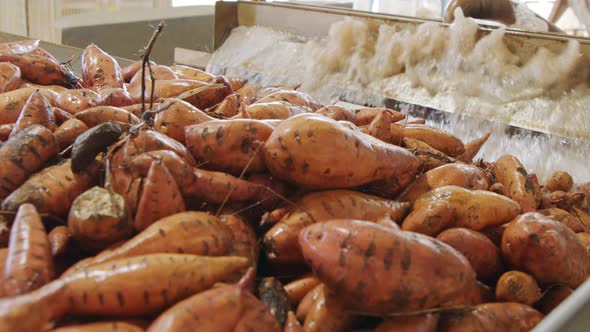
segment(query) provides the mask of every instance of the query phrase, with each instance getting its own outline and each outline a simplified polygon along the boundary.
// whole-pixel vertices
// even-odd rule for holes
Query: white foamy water
[[[245,77],[257,84],[290,84],[302,83],[301,89],[325,104],[333,102],[342,96],[342,89],[348,89],[347,100],[359,102],[366,94],[386,96],[455,113],[453,118],[448,124],[431,124],[443,127],[466,140],[480,136],[490,130],[493,134],[480,155],[487,160],[493,160],[505,153],[515,154],[531,172],[536,172],[542,180],[556,169],[567,170],[580,182],[590,181],[590,173],[585,164],[590,148],[586,141],[576,141],[570,137],[580,136],[590,137],[590,112],[585,111],[590,104],[590,89],[587,84],[589,76],[586,67],[580,64],[580,52],[578,42],[570,42],[560,55],[541,49],[530,59],[522,59],[503,44],[504,29],[499,29],[480,39],[476,35],[478,27],[472,20],[462,18],[460,14],[450,30],[430,22],[410,29],[352,19],[334,23],[327,38],[310,40],[262,27],[237,27],[213,56],[208,69],[216,73],[223,67],[225,74]],[[504,133],[507,124],[559,134],[570,138],[568,144],[557,138],[552,140],[542,137],[508,137]],[[466,121],[461,114],[496,120],[496,125],[482,124],[477,120]]]

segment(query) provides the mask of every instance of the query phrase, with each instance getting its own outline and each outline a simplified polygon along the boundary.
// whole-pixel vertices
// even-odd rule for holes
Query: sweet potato
[[[280,332],[281,328],[277,322],[272,316],[265,305],[247,290],[249,276],[248,275],[237,284],[233,285],[222,285],[195,295],[173,306],[158,317],[152,324],[147,331],[154,332],[179,331],[217,331],[221,332],[240,331],[259,331]]]
[[[2,124],[4,125],[0,125],[0,140],[5,141],[7,141],[9,138],[10,134],[12,131],[14,127],[14,124]]]
[[[68,120],[69,120],[75,117],[71,114],[61,109],[56,107],[52,107],[52,111],[53,111],[57,126],[62,124]]]
[[[82,53],[81,67],[83,83],[84,87],[91,89],[97,92],[104,88],[123,88],[124,81],[120,67],[116,60],[97,46],[93,44],[89,44]]]
[[[239,256],[248,258],[251,266],[255,268],[258,261],[259,253],[259,245],[258,240],[253,228],[244,220],[236,216],[230,215],[221,215],[219,218],[222,224],[228,228],[233,238],[229,252],[232,256]]]
[[[143,177],[147,177],[151,166],[152,162],[157,161],[162,161],[169,171],[175,180],[184,197],[188,197],[194,194],[194,190],[202,190],[196,184],[196,179],[193,167],[189,165],[186,161],[173,151],[167,150],[156,150],[154,151],[146,152],[139,155],[132,159],[128,164],[129,169],[133,178]]]
[[[272,93],[262,98],[255,103],[258,104],[279,101],[284,101],[294,105],[308,107],[314,112],[323,107],[315,101],[312,97],[304,93],[299,91],[289,90],[281,90]]]
[[[557,191],[563,191],[565,192],[570,191],[573,186],[573,179],[569,173],[561,171],[555,171],[551,176],[546,182],[545,186],[550,192]]]
[[[585,199],[585,195],[583,193],[569,192],[557,191],[549,193],[544,193],[540,202],[539,208],[543,209],[554,208],[558,208],[570,211],[574,207],[581,207]]]
[[[294,312],[293,311],[289,311],[287,317],[287,319],[283,332],[304,332],[304,330],[297,319]]]
[[[494,174],[497,182],[501,183],[506,189],[508,196],[520,204],[523,213],[528,212],[535,211],[537,208],[535,187],[523,166],[516,157],[509,155],[504,155],[497,160],[494,165]]]
[[[14,136],[0,146],[0,199],[6,198],[12,192],[25,182],[31,174],[39,170],[47,162],[57,154],[59,150],[57,141],[54,135],[46,128],[39,125],[33,125]]]
[[[136,73],[141,70],[143,60],[138,60],[122,68],[122,75],[125,82],[129,82]],[[152,66],[156,65],[156,63],[152,61],[149,61]]]
[[[124,109],[138,117],[141,117],[142,104],[140,103],[136,103],[128,106],[119,107],[123,109]],[[153,109],[157,109],[162,104],[160,103],[155,102],[154,104],[153,102]],[[149,108],[149,103],[147,103],[146,106],[146,110],[150,109]]]
[[[206,109],[214,106],[221,102],[229,95],[234,93],[229,82],[222,76],[218,76],[214,81],[207,85],[190,90],[180,94],[177,98],[184,100],[196,107],[200,109]]]
[[[100,187],[93,187],[78,196],[73,202],[68,215],[68,227],[74,240],[80,248],[90,251],[95,251],[103,249],[116,242],[124,239],[130,235],[133,228],[129,213],[126,209],[124,200],[121,195]]]
[[[72,88],[80,87],[80,79],[76,77],[70,69],[59,63],[54,59],[45,56],[34,54],[12,54],[8,52],[0,52],[0,62],[9,62],[20,68],[22,78],[26,79],[34,83],[45,85],[60,85]]]
[[[531,274],[540,284],[560,283],[575,288],[587,279],[590,268],[587,251],[574,232],[563,224],[548,218],[538,213],[527,213],[520,216],[508,225],[502,237],[502,251],[504,259],[511,267]]]
[[[21,73],[19,67],[7,62],[2,62],[0,65],[0,93],[11,91],[16,89],[21,82]]]
[[[123,109],[115,107],[109,106],[98,106],[96,107],[90,108],[83,111],[79,112],[75,115],[77,119],[82,121],[90,128],[94,127],[100,124],[110,121],[118,122],[123,124],[127,124],[131,125],[139,123],[139,119],[134,115]]]
[[[443,130],[425,125],[413,124],[404,125],[398,124],[391,124],[391,130],[393,137],[398,137],[397,141],[401,141],[405,137],[412,138],[421,141],[451,157],[457,157],[465,152],[465,147],[461,140],[455,136]]]
[[[207,169],[222,171],[235,175],[239,175],[243,172],[260,172],[266,169],[261,146],[272,133],[274,128],[261,120],[239,119],[231,120],[212,120],[207,122],[186,127],[185,132],[185,139],[187,147],[198,162],[203,163]]]
[[[330,106],[326,106],[320,109],[315,112],[316,114],[323,115],[337,121],[348,121],[352,123],[356,123],[356,114],[355,112],[343,107],[335,105]]]
[[[258,286],[258,296],[263,303],[267,306],[269,311],[279,324],[280,326],[284,326],[287,319],[287,314],[290,308],[287,294],[283,287],[283,284],[277,279],[273,277],[266,277],[261,280]]]
[[[39,47],[40,40],[30,39],[32,40],[26,39],[28,40],[22,40],[10,42],[0,43],[0,52],[10,52],[16,54],[28,54],[32,52]]]
[[[487,237],[482,234],[472,230],[464,228],[451,228],[439,234],[436,238],[452,247],[464,255],[470,263],[476,273],[478,280],[488,281],[492,280],[500,275],[503,271],[503,265],[500,251]]]
[[[547,315],[554,309],[558,306],[568,297],[573,293],[572,289],[566,286],[560,285],[553,285],[546,289],[541,298],[535,305],[535,308],[545,315]]]
[[[476,166],[459,163],[454,163],[441,166],[434,169],[430,170],[416,179],[402,194],[400,198],[401,200],[413,202],[421,195],[433,189],[449,185],[459,186],[466,189],[485,190],[489,188],[490,182],[489,176],[482,170]]]
[[[478,154],[482,147],[487,141],[492,133],[487,133],[481,137],[469,142],[465,144],[465,152],[458,156],[457,155],[457,159],[463,162],[467,163],[471,163],[477,154]]]
[[[513,302],[525,304],[531,306],[541,298],[541,291],[535,279],[531,275],[518,271],[508,271],[503,274],[497,282],[495,294],[497,300],[501,302]]]
[[[56,106],[71,114],[75,114],[85,110],[99,105],[101,101],[101,96],[92,90],[88,89],[77,89],[75,90],[69,90],[60,94],[56,101]]]
[[[157,114],[154,121],[154,130],[164,134],[182,143],[185,143],[185,127],[210,121],[215,119],[200,110],[185,101],[177,99],[170,99],[171,105],[165,110]]]
[[[54,276],[54,264],[50,246],[47,235],[40,217],[34,206],[30,204],[23,204],[19,208],[13,225],[11,229],[10,240],[5,265],[3,271],[3,282],[4,294],[7,296],[13,296],[29,292],[38,288],[49,282]]]
[[[470,190],[455,186],[446,186],[434,189],[419,197],[415,202],[411,213],[404,221],[402,225],[403,230],[435,236],[445,229],[452,227],[463,227],[478,231],[488,227],[498,226],[508,222],[515,218],[520,213],[520,206],[514,201],[506,197],[485,190]]]
[[[442,316],[438,327],[438,331],[447,332],[465,332],[469,331],[492,332],[500,331],[513,332],[522,332],[531,330],[543,319],[543,315],[536,310],[527,305],[509,302],[507,303],[487,303],[476,306],[474,310],[470,311],[446,314]]]
[[[196,80],[204,82],[208,82],[214,79],[215,76],[199,69],[187,66],[181,65],[173,65],[169,68],[181,79],[187,79]]]
[[[22,89],[27,88],[40,89],[49,90],[55,93],[60,94],[68,91],[71,90],[67,88],[62,86],[56,85],[46,85],[36,84],[28,82],[24,83],[23,83],[18,87]]]
[[[170,80],[164,80],[156,81],[154,91],[154,101],[163,98],[174,98],[185,92],[208,85],[207,83],[195,80],[177,79]],[[138,103],[141,101],[141,87],[137,85],[134,89],[129,91],[133,99]],[[146,80],[145,95],[145,102],[151,102],[151,81]]]
[[[409,210],[410,204],[385,199],[357,192],[345,190],[335,190],[307,194],[295,203],[296,207],[286,215],[264,235],[264,243],[267,256],[272,262],[283,263],[298,263],[303,262],[301,252],[298,246],[297,238],[301,230],[314,223],[320,223],[331,219],[346,218],[353,218],[361,220],[375,221],[388,214],[395,222],[400,222]]]
[[[40,91],[34,91],[25,104],[14,126],[10,136],[14,136],[21,131],[34,124],[41,125],[52,131],[56,130],[56,122],[54,113],[50,104],[42,94]]]
[[[324,331],[341,332],[345,332],[350,330],[355,319],[355,318],[351,313],[347,312],[343,305],[331,295],[323,284],[320,288],[319,293],[306,316],[304,324],[304,330],[307,332],[320,332]]]
[[[553,220],[558,221],[564,224],[571,229],[576,233],[585,231],[585,227],[584,223],[580,219],[580,218],[562,209],[556,208],[550,208],[546,209],[538,210],[537,212],[548,217]]]
[[[0,248],[4,248],[8,246],[10,229],[7,218],[5,216],[1,216],[0,219]]]
[[[55,130],[54,134],[59,146],[60,151],[63,150],[75,142],[76,138],[88,130],[88,128],[85,123],[80,120],[74,118],[66,121]]]
[[[424,314],[426,315],[415,316],[401,317],[389,318],[378,325],[374,332],[436,332],[440,315],[438,314]]]
[[[296,316],[299,321],[305,321],[306,317],[310,310],[313,304],[320,295],[321,291],[324,287],[324,285],[320,283],[308,292],[301,300],[297,306]]]
[[[209,256],[221,256],[231,252],[233,235],[231,230],[214,216],[203,212],[188,211],[172,215],[159,220],[149,226],[144,230],[118,247],[110,250],[106,250],[91,258],[78,263],[65,273],[67,275],[93,265],[123,258],[156,253],[182,253]],[[241,256],[239,252],[235,256]]]
[[[577,233],[576,235],[580,241],[585,247],[587,251],[587,254],[589,262],[590,262],[590,233],[582,232],[584,233]]]
[[[169,67],[161,65],[151,65],[152,74],[150,76],[149,70],[146,65],[145,74],[145,79],[146,85],[152,83],[151,77],[153,76],[156,82],[163,80],[169,80],[180,79]],[[131,79],[129,83],[129,90],[141,89],[142,71],[140,68],[136,73]]]
[[[448,156],[444,153],[432,147],[426,143],[419,140],[407,137],[403,137],[402,141],[402,145],[418,158],[422,163],[422,170],[427,171],[431,170],[449,163],[454,163],[458,161]],[[393,139],[389,138],[391,140],[397,142],[397,138]]]
[[[362,108],[355,111],[355,119],[354,123],[358,126],[368,125],[373,122],[375,118],[384,113],[388,114],[393,122],[401,121],[406,118],[405,114],[388,108]]]
[[[386,314],[394,312],[409,312],[442,306],[455,305],[465,303],[465,290],[475,287],[475,273],[466,258],[453,248],[435,239],[416,233],[393,230],[370,222],[342,219],[312,225],[305,228],[299,235],[299,242],[304,257],[316,275],[348,310],[374,314]],[[436,282],[431,277],[432,273],[437,275]]]
[[[153,161],[148,172],[138,204],[134,222],[134,228],[139,231],[144,229],[157,220],[176,213],[186,211],[186,206],[183,197],[176,182],[163,162],[159,161]]]
[[[268,168],[273,175],[306,187],[321,189],[334,188],[351,188],[386,179],[396,179],[403,189],[412,180],[419,166],[419,161],[406,150],[386,143],[353,129],[338,122],[316,114],[302,114],[283,121],[273,132],[264,145],[264,158]],[[351,170],[350,165],[356,165],[354,173]]]
[[[321,283],[315,276],[310,275],[306,275],[289,283],[284,286],[286,292],[290,303],[295,308],[307,294],[318,285]]]
[[[30,203],[34,205],[40,213],[47,213],[57,216],[61,216],[66,214],[75,198],[80,194],[91,187],[97,179],[98,164],[95,164],[86,171],[77,174],[73,174],[71,168],[71,160],[69,159],[60,164],[47,167],[27,180],[24,184],[10,194],[2,203],[2,210],[16,211],[21,204]]]
[[[281,101],[274,101],[276,102],[255,103],[245,108],[245,113],[239,113],[232,118],[246,118],[263,120],[261,119],[286,119],[299,114],[311,112],[311,109],[305,106],[293,105],[287,102]]]
[[[55,329],[51,330],[51,332],[143,332],[144,329],[136,325],[122,321],[109,321],[107,322],[100,322],[90,323],[78,325],[73,325],[62,327]]]
[[[232,94],[227,96],[224,100],[213,108],[212,112],[223,117],[228,118],[234,116],[239,113],[240,104],[238,94]]]
[[[102,88],[99,93],[100,95],[100,104],[103,106],[110,106],[119,107],[128,106],[134,104],[134,100],[131,96],[128,91],[123,88]]]
[[[0,94],[0,110],[2,110],[0,113],[0,124],[11,124],[16,122],[25,104],[29,98],[36,90],[32,88],[22,88],[15,90],[11,91]],[[54,101],[55,96],[51,98],[51,92],[47,92],[48,90],[44,89],[39,91],[51,102],[55,102]]]
[[[71,235],[70,236],[70,232],[66,226],[57,226],[52,229],[48,234],[48,238],[51,249],[51,253],[54,257],[56,256],[63,255],[67,249]]]

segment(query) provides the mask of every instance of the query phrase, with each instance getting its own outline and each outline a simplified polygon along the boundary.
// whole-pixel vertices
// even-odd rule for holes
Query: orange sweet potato
[[[187,66],[181,65],[174,65],[169,68],[181,79],[189,79],[196,80],[204,82],[208,82],[214,79],[215,76],[199,69]]]
[[[590,269],[587,250],[573,231],[563,224],[548,218],[538,213],[524,213],[508,225],[502,237],[502,251],[504,259],[511,267],[531,274],[540,284],[560,283],[575,288],[587,279]]]
[[[0,94],[0,108],[3,112],[0,112],[0,124],[8,124],[15,123],[19,116],[25,104],[29,98],[37,89],[29,88],[22,88],[11,91]],[[53,104],[57,95],[46,89],[40,89],[40,91],[48,101]]]
[[[166,109],[156,115],[154,122],[154,129],[159,132],[165,134],[181,143],[185,143],[185,127],[210,121],[215,119],[200,110],[185,101],[177,99],[170,99],[171,105]]]
[[[414,204],[412,211],[402,224],[402,230],[416,232],[428,235],[435,236],[445,229],[452,227],[463,227],[478,231],[488,227],[498,226],[508,222],[515,218],[520,213],[520,206],[514,201],[506,197],[485,190],[470,190],[455,186],[446,186],[431,190],[418,198]]]
[[[586,230],[585,226],[580,217],[573,214],[567,211],[557,208],[549,208],[547,209],[538,210],[537,212],[546,216],[556,221],[558,221],[564,224],[575,232],[583,232]]]
[[[9,62],[20,68],[21,74],[22,77],[34,83],[45,85],[61,85],[74,88],[80,86],[80,79],[76,77],[70,69],[59,63],[54,59],[44,56],[36,54],[16,54],[9,52],[0,52],[0,62]]]
[[[261,119],[286,119],[298,114],[311,112],[311,109],[305,106],[293,105],[287,102],[281,101],[274,101],[276,102],[255,103],[246,107],[245,112],[237,114],[232,118],[246,118],[263,120]]]
[[[343,107],[335,105],[330,106],[326,106],[320,109],[315,112],[316,114],[323,115],[337,121],[348,121],[352,123],[356,123],[356,114],[355,112]]]
[[[89,129],[83,121],[73,118],[66,121],[55,130],[54,134],[59,146],[60,151],[63,150],[75,142],[76,138]]]
[[[289,301],[293,307],[298,306],[302,299],[313,289],[321,283],[315,276],[311,275],[306,275],[287,284],[284,287],[289,299]]]
[[[479,280],[488,281],[492,280],[500,275],[503,271],[503,265],[500,251],[487,237],[482,234],[472,230],[464,228],[451,228],[439,234],[436,238],[441,241],[449,245],[463,254],[467,259],[475,271]]]
[[[440,316],[437,314],[426,314],[426,315],[403,317],[398,317],[386,319],[385,321],[378,325],[374,332],[436,332]]]
[[[92,90],[88,89],[78,89],[74,90],[69,90],[60,94],[56,101],[56,106],[71,114],[75,114],[85,110],[96,106],[100,104],[101,100],[101,96]]]
[[[54,112],[50,104],[40,91],[34,91],[25,104],[15,124],[11,133],[12,137],[21,131],[34,124],[41,125],[52,131],[56,130],[56,122]]]
[[[63,255],[67,249],[71,235],[70,236],[70,232],[66,226],[56,226],[49,232],[48,237],[51,249],[51,253],[54,257],[57,256]]]
[[[355,319],[353,315],[345,310],[344,306],[336,299],[331,295],[323,284],[320,288],[319,293],[306,316],[304,324],[304,330],[308,332],[320,332],[324,331],[341,332],[345,332],[350,330]]]
[[[154,101],[163,98],[174,98],[185,92],[207,85],[207,83],[201,81],[181,79],[173,79],[169,80],[162,80],[156,81],[154,91]],[[129,91],[134,100],[139,103],[141,100],[141,85],[136,85],[133,89]],[[145,97],[146,102],[151,101],[151,81],[146,80]]]
[[[241,119],[231,120],[213,120],[186,127],[185,132],[186,145],[198,162],[205,163],[204,167],[214,170],[227,172],[234,175],[239,175],[243,172],[257,172],[264,171],[266,167],[263,157],[261,145],[266,141],[273,131],[273,127],[265,122],[259,120]]]
[[[312,114],[302,114],[283,121],[273,132],[264,145],[264,158],[268,168],[273,175],[306,187],[321,189],[336,188],[351,188],[382,180],[388,180],[395,179],[402,189],[414,178],[420,162],[406,150],[393,145],[388,144],[343,124],[320,115]],[[355,172],[351,171],[350,165],[355,165]]]
[[[497,300],[503,302],[514,302],[528,305],[532,305],[541,298],[541,291],[535,279],[531,275],[518,271],[508,271],[503,274],[497,282],[495,294]]]
[[[504,155],[496,161],[493,169],[496,180],[503,185],[506,189],[508,196],[517,202],[521,205],[522,212],[529,212],[537,210],[536,193],[536,189],[531,179],[521,163],[516,157],[509,155]]]
[[[126,66],[121,69],[123,78],[125,82],[129,82],[136,73],[141,70],[142,66],[142,60],[138,60]],[[150,61],[150,65],[154,66],[156,63],[152,61]]]
[[[374,314],[386,314],[396,312],[409,312],[442,306],[464,304],[466,299],[466,290],[475,287],[475,273],[466,258],[453,248],[437,240],[420,234],[394,230],[369,222],[342,219],[315,224],[307,227],[299,234],[299,242],[303,255],[315,274],[348,310]],[[437,276],[436,280],[431,278],[433,271]]]
[[[555,171],[551,176],[546,182],[545,186],[550,192],[557,191],[563,191],[565,192],[570,191],[573,186],[573,178],[569,173],[561,171]]]
[[[152,83],[151,77],[153,76],[156,82],[163,80],[169,80],[180,79],[169,67],[161,65],[151,65],[152,74],[150,76],[149,70],[146,65],[145,74],[145,81],[147,85]],[[132,90],[141,89],[142,72],[141,67],[131,79],[129,83],[129,89]]]
[[[321,108],[321,105],[312,99],[311,96],[299,91],[289,90],[281,90],[272,93],[260,99],[255,103],[265,103],[277,101],[284,101],[294,105],[308,107],[314,112]]]
[[[584,232],[580,233],[577,233],[576,235],[580,241],[585,247],[587,250],[587,254],[589,262],[590,260],[590,233]]]
[[[491,134],[488,133],[483,136],[475,139],[465,144],[465,152],[458,156],[457,155],[457,159],[463,162],[467,163],[471,163],[475,157],[479,152],[484,144],[486,143],[489,138]]]
[[[110,321],[108,322],[100,322],[90,323],[78,325],[71,325],[51,330],[51,332],[143,332],[144,329],[136,325],[122,321]]]
[[[228,118],[236,115],[239,113],[240,105],[239,98],[236,94],[232,94],[227,96],[224,100],[213,108],[212,112],[225,118]]]
[[[293,311],[289,311],[283,332],[304,332],[303,328],[297,319],[296,315]]]
[[[96,106],[98,107],[89,108],[83,111],[79,112],[75,115],[77,119],[82,121],[90,128],[94,127],[100,124],[110,121],[133,125],[139,123],[139,119],[131,113],[123,109],[115,107],[109,106]]]
[[[530,331],[543,319],[543,315],[536,310],[527,305],[516,303],[506,302],[508,303],[487,303],[476,306],[474,310],[470,311],[446,314],[442,316],[438,327],[438,331],[445,332],[465,332],[469,331],[488,332],[504,331],[511,332]]]
[[[97,92],[104,88],[123,88],[124,81],[120,67],[116,60],[97,46],[93,44],[87,46],[82,54],[81,62],[83,83],[84,87],[91,89]]]
[[[301,230],[307,226],[316,223],[320,223],[331,219],[346,218],[353,218],[361,220],[376,221],[388,214],[395,222],[400,222],[409,210],[410,204],[399,202],[348,190],[335,190],[307,194],[299,200],[295,202],[296,208],[292,208],[285,216],[264,235],[264,242],[267,256],[272,262],[289,263],[301,263],[303,258],[297,242],[297,238]]]
[[[406,118],[405,114],[391,109],[385,108],[363,108],[355,111],[355,119],[354,123],[358,126],[368,125],[374,121],[374,119],[381,115],[386,114],[388,119],[390,119],[391,123],[400,121]]]
[[[2,124],[4,125],[0,125],[0,140],[5,141],[7,141],[9,138],[10,134],[12,131],[14,127],[14,124]]]
[[[425,125],[413,124],[404,125],[400,124],[392,124],[391,127],[392,140],[399,142],[401,142],[404,137],[411,138],[421,141],[451,157],[457,157],[465,152],[465,147],[461,140],[455,136],[443,130]]]
[[[2,62],[0,65],[0,93],[16,90],[21,82],[21,73],[19,67],[7,62]]]

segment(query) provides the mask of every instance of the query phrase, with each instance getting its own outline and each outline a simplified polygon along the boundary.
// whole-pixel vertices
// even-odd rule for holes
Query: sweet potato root
[[[472,230],[464,228],[451,228],[439,234],[436,238],[454,248],[465,256],[475,271],[479,280],[488,281],[492,280],[500,275],[503,271],[503,265],[500,251],[487,237],[482,234]]]
[[[182,143],[185,143],[185,127],[210,121],[215,119],[200,110],[185,101],[177,99],[171,99],[172,104],[165,110],[157,114],[154,121],[154,129],[159,132],[164,134]]]
[[[583,232],[581,233],[577,233],[576,235],[582,244],[586,247],[588,254],[588,259],[590,263],[590,233]]]
[[[493,170],[496,180],[503,185],[506,189],[508,196],[520,204],[523,213],[537,210],[536,193],[535,186],[521,163],[516,157],[509,155],[504,155],[495,162]]]
[[[586,280],[590,271],[587,251],[574,232],[563,224],[548,218],[538,213],[527,213],[520,216],[508,225],[502,237],[502,251],[504,259],[511,267],[530,273],[540,284],[560,283],[575,288]]]
[[[0,140],[5,141],[7,141],[9,138],[10,134],[12,131],[14,127],[14,124],[2,124],[4,125],[0,125]]]
[[[303,263],[301,252],[298,246],[297,238],[301,230],[314,223],[323,222],[331,219],[348,218],[353,218],[361,220],[376,221],[388,214],[395,222],[400,222],[409,210],[410,204],[402,203],[348,190],[335,190],[308,194],[295,203],[297,207],[293,209],[265,234],[264,240],[267,256],[272,262],[283,263]]]
[[[392,109],[384,108],[363,108],[355,111],[355,119],[354,123],[358,126],[368,125],[374,121],[374,119],[383,114],[387,114],[390,120],[390,124],[396,122],[403,120],[406,118],[405,114]]]
[[[40,287],[52,280],[55,272],[52,254],[48,238],[40,217],[34,206],[30,204],[24,204],[19,207],[13,226],[11,230],[9,247],[3,272],[3,281],[4,295],[11,296],[27,293]]]
[[[419,234],[394,230],[368,222],[342,219],[315,224],[305,228],[299,235],[299,242],[304,257],[316,275],[347,309],[359,312],[378,314],[386,314],[394,312],[408,312],[441,306],[461,304],[465,303],[466,290],[475,287],[475,273],[466,258],[453,248],[435,239]],[[433,270],[437,275],[435,283],[430,276]]]
[[[36,89],[30,88],[23,88],[0,94],[0,108],[3,112],[0,112],[0,124],[12,124],[16,122],[25,104],[33,93],[37,90]],[[40,90],[50,102],[54,102],[54,97],[50,97],[52,96],[51,92],[47,93],[47,90]]]
[[[33,125],[12,137],[0,146],[0,199],[6,198],[10,194],[27,180],[31,174],[39,170],[47,162],[57,154],[59,150],[57,141],[54,135],[46,128],[39,125]]]
[[[446,186],[431,190],[417,199],[410,214],[404,221],[402,225],[403,230],[421,233],[426,235],[435,236],[445,229],[452,227],[463,227],[478,231],[488,227],[498,226],[508,222],[515,218],[520,213],[520,206],[514,201],[506,197],[485,190],[469,190],[455,186]]]
[[[264,145],[264,157],[268,168],[273,175],[306,187],[319,189],[338,188],[351,188],[382,180],[395,178],[403,189],[413,178],[419,166],[419,161],[406,150],[386,143],[353,129],[338,122],[316,114],[302,114],[283,121],[273,132]],[[356,165],[355,172],[351,172],[349,165]]]
[[[487,332],[504,331],[509,332],[530,331],[543,319],[543,315],[536,310],[524,304],[507,302],[509,303],[487,303],[476,306],[474,310],[465,312],[447,314],[443,315],[439,323],[438,331],[449,332],[459,332],[474,331]]]
[[[136,73],[141,70],[142,66],[142,60],[138,60],[126,66],[121,69],[122,73],[122,76],[125,82],[129,82]],[[156,63],[152,61],[149,61],[152,66],[156,65]]]
[[[215,76],[199,69],[187,66],[181,65],[173,65],[169,68],[181,79],[189,79],[196,80],[204,82],[208,82],[214,79]]]
[[[83,85],[87,88],[97,91],[99,91],[104,88],[123,88],[124,81],[120,67],[116,60],[97,46],[93,44],[87,46],[82,54],[81,62]]]
[[[172,80],[180,78],[168,67],[161,65],[151,65],[152,74],[150,75],[148,68],[146,66],[145,75],[146,85],[149,84],[151,85],[152,81],[151,76],[153,75],[155,81],[168,80]],[[129,83],[129,90],[133,90],[140,89],[141,87],[142,72],[140,68],[136,73],[131,79]]]
[[[525,304],[531,306],[541,298],[541,291],[535,279],[531,275],[518,271],[508,271],[501,276],[497,283],[495,294],[497,300],[503,302],[513,302]]]
[[[546,209],[538,210],[537,212],[546,216],[553,220],[558,221],[564,224],[575,232],[583,232],[587,229],[584,224],[579,217],[562,209],[556,208],[550,208]]]
[[[491,134],[488,133],[483,136],[475,139],[465,144],[465,152],[458,156],[457,155],[457,159],[463,162],[467,163],[471,163],[475,157],[479,152],[484,144],[486,143],[489,138]]]
[[[556,171],[550,177],[545,184],[545,186],[550,192],[557,191],[562,191],[567,192],[571,190],[573,186],[573,178],[569,173],[561,171]]]
[[[34,83],[45,85],[61,85],[74,88],[80,86],[80,79],[75,76],[72,71],[55,60],[48,57],[36,54],[17,54],[6,52],[0,52],[0,62],[9,62],[20,68],[21,74],[22,77]]]
[[[233,175],[239,175],[245,170],[249,172],[260,172],[266,169],[261,146],[266,141],[273,131],[273,127],[265,122],[259,120],[241,119],[231,120],[214,120],[192,126],[186,127],[185,132],[186,145],[198,162],[205,163],[204,167],[213,170],[228,172]]]
[[[123,88],[103,88],[99,91],[100,97],[100,105],[105,106],[121,107],[128,106],[134,104],[134,100],[131,96],[128,91]]]
[[[321,291],[324,287],[324,285],[320,283],[309,291],[301,300],[297,306],[296,315],[297,319],[304,322],[306,317],[310,310],[313,304],[320,295]]]
[[[78,196],[73,202],[68,215],[68,227],[74,240],[80,248],[90,251],[95,251],[103,249],[116,242],[124,239],[131,234],[133,228],[129,213],[126,208],[124,200],[122,196],[107,189],[100,187],[93,187]]]

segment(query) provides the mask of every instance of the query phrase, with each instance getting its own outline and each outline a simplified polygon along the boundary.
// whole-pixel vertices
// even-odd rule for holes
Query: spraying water
[[[459,10],[450,29],[431,23],[405,28],[367,20],[347,19],[333,24],[326,39],[308,39],[263,27],[237,27],[212,57],[208,70],[248,78],[251,82],[261,84],[290,84],[302,83],[301,90],[310,94],[320,102],[327,104],[341,98],[345,88],[347,101],[362,100],[367,95],[382,95],[452,112],[453,116],[446,123],[428,123],[454,133],[466,141],[492,131],[492,136],[479,155],[487,160],[494,160],[506,152],[516,155],[528,169],[544,179],[555,170],[567,170],[579,182],[590,181],[590,170],[585,166],[590,150],[589,142],[581,138],[590,139],[590,112],[584,112],[590,102],[589,72],[580,55],[580,45],[574,41],[569,42],[561,53],[557,54],[541,48],[529,59],[525,59],[503,43],[505,29],[497,29],[482,38],[478,37],[478,25],[473,21],[463,17]],[[505,134],[507,124],[558,134],[567,138],[539,136],[509,136]]]

